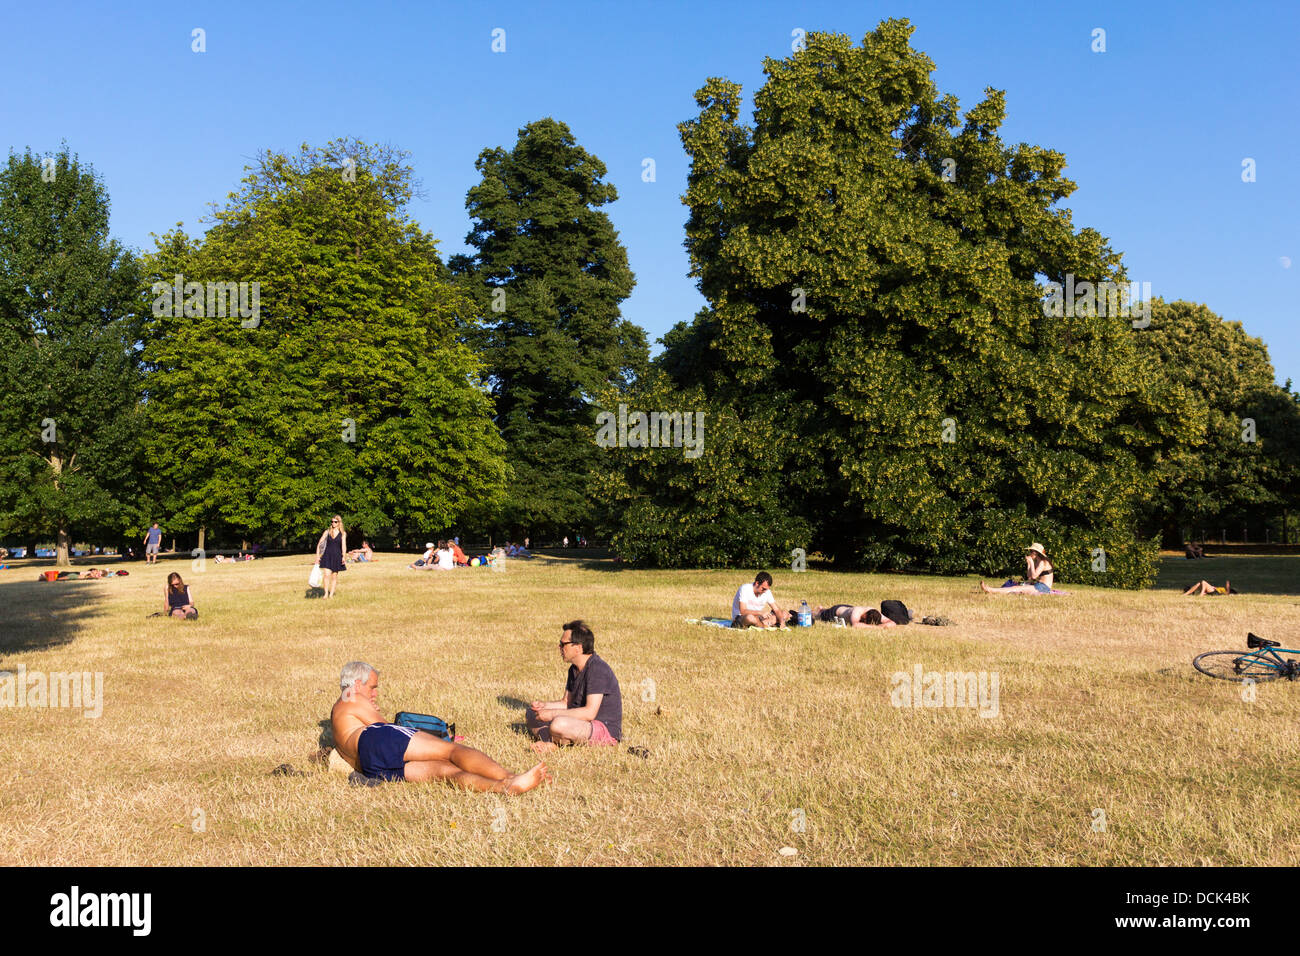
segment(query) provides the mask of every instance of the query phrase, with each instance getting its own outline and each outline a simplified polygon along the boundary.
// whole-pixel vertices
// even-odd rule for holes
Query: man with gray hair
[[[384,722],[378,706],[379,674],[365,662],[351,662],[343,666],[340,677],[341,695],[331,711],[331,725],[336,747],[340,755],[368,781],[395,780],[422,781],[441,779],[468,789],[516,794],[525,792],[551,779],[544,763],[539,763],[525,773],[511,774],[481,752],[412,728]]]

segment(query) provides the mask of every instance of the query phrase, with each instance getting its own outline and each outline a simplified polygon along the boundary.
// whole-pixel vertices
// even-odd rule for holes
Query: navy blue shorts
[[[392,781],[404,779],[404,756],[411,738],[417,732],[412,728],[379,722],[368,725],[357,738],[357,754],[361,772],[368,777]]]

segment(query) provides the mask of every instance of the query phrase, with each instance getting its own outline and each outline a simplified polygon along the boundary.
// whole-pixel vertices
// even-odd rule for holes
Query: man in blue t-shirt
[[[622,737],[622,705],[619,684],[609,664],[594,653],[594,634],[584,622],[577,620],[564,625],[559,647],[561,658],[570,665],[563,699],[555,701],[533,701],[527,709],[526,716],[528,728],[538,740],[532,746],[536,752],[546,752],[561,744],[617,745]]]
[[[160,549],[161,537],[161,531],[158,523],[154,522],[147,532],[144,539],[145,551],[148,564],[155,564]]]

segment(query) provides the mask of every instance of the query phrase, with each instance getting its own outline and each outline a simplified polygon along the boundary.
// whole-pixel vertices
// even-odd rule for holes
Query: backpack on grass
[[[399,712],[393,720],[396,725],[407,727],[426,732],[447,741],[453,741],[455,734],[455,724],[447,722],[440,717],[409,712]]]
[[[891,620],[896,624],[907,625],[912,619],[911,613],[901,601],[893,600],[886,600],[881,602],[880,611],[882,616]]]

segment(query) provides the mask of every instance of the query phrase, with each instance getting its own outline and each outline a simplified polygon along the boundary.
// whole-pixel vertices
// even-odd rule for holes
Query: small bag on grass
[[[440,717],[409,712],[399,712],[393,721],[396,725],[408,727],[429,733],[447,741],[453,741],[455,734],[455,724],[447,722]]]

